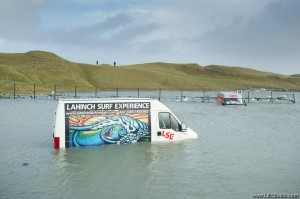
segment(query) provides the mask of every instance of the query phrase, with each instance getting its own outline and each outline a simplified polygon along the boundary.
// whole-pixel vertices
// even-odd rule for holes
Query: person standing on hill
[[[116,67],[116,62],[114,60],[114,67]]]
[[[97,59],[96,64],[98,67],[98,61]]]

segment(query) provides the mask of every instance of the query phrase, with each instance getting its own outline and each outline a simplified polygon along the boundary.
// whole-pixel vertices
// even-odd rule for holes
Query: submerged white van
[[[234,92],[219,92],[217,96],[217,103],[221,105],[242,105],[246,106],[246,102],[244,101],[243,100],[241,91],[237,91],[236,93]]]
[[[155,99],[129,98],[117,98],[115,99],[59,99],[57,106],[54,130],[54,148],[63,148],[85,146],[99,146],[105,144],[120,144],[140,142],[172,141],[190,139],[197,139],[199,135],[189,128],[182,122],[163,104],[159,101]]]

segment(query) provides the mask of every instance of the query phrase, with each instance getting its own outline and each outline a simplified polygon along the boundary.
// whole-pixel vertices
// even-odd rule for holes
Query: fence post
[[[182,89],[181,92],[181,103],[182,101],[182,96],[183,98],[182,93]]]
[[[95,89],[95,98],[97,98],[97,86]]]
[[[116,88],[116,96],[118,99],[118,88]]]
[[[295,103],[295,96],[293,92],[293,101],[291,102]]]
[[[250,103],[250,99],[249,94],[250,91],[248,91],[248,103]]]
[[[56,83],[54,86],[53,98],[55,101],[56,97]]]
[[[15,100],[16,98],[16,83],[14,83],[13,90],[13,94]]]
[[[77,87],[75,85],[75,91],[74,89],[75,94],[74,92],[75,95],[74,96],[76,100],[77,96]]]
[[[273,92],[271,90],[271,103],[273,103]]]
[[[159,97],[158,98],[160,102],[161,96],[161,89],[159,89]]]
[[[139,87],[138,89],[138,99],[139,97]]]
[[[35,85],[34,83],[33,88],[33,99],[35,99],[36,92]]]

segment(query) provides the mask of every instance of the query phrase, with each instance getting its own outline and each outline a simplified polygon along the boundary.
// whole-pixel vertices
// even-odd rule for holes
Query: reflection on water
[[[138,143],[126,145],[105,145],[98,147],[72,148],[59,150],[53,149],[52,139],[53,117],[57,102],[49,100],[0,100],[0,160],[0,198],[172,198],[247,198],[256,193],[299,193],[300,187],[300,145],[300,125],[300,104],[249,104],[248,106],[226,107],[210,103],[165,101],[166,105],[184,122],[199,134],[199,139],[185,141],[165,143]]]

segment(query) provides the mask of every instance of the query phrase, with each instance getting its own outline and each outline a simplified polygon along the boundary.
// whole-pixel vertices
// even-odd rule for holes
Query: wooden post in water
[[[138,99],[139,97],[139,87],[138,89]]]
[[[16,83],[14,83],[13,90],[13,94],[15,100],[16,98]]]
[[[250,99],[249,94],[250,91],[248,91],[248,103],[250,103]]]
[[[97,98],[97,87],[95,87],[95,98]]]
[[[77,97],[77,87],[75,85],[74,94],[75,100]]]
[[[54,86],[53,98],[55,101],[56,97],[56,83]]]
[[[116,96],[118,99],[118,88],[116,88]]]
[[[182,103],[182,99],[183,95],[182,97],[183,91],[181,89],[181,101]]]
[[[159,89],[159,97],[158,98],[160,102],[161,96],[161,89]]]
[[[295,103],[295,96],[293,92],[293,103]]]
[[[271,90],[271,103],[273,103],[273,92]]]
[[[35,99],[36,92],[35,85],[34,83],[33,88],[33,99]]]
[[[203,95],[202,102],[204,102],[205,95],[205,91],[203,91]]]

